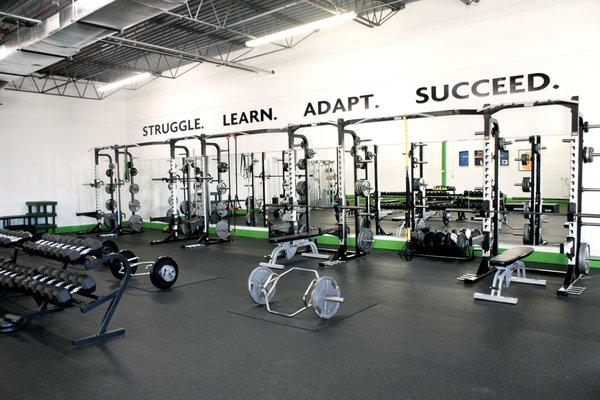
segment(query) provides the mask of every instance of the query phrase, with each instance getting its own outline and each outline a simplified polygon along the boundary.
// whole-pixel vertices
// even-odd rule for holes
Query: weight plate
[[[308,159],[312,159],[315,155],[316,154],[314,150],[309,148],[309,149],[306,150],[306,156]]]
[[[227,187],[226,183],[221,181],[217,185],[217,192],[222,195],[226,193],[228,191],[228,187]]]
[[[446,234],[444,232],[440,231],[436,231],[434,237],[434,247],[438,249],[444,246]]]
[[[530,192],[531,188],[531,178],[529,177],[523,177],[521,184],[521,188],[523,192]]]
[[[416,221],[416,229],[420,231],[421,230],[425,229],[427,227],[427,223],[425,219],[423,218],[418,218]]]
[[[191,219],[186,219],[181,221],[181,225],[180,223],[182,233],[186,235],[191,235],[196,233],[199,229],[201,224],[200,225],[200,220],[197,218],[189,218]]]
[[[182,214],[188,215],[192,214],[195,210],[195,205],[191,202],[188,200],[186,201],[182,201],[179,206],[179,209]]]
[[[140,204],[139,200],[135,199],[134,199],[130,201],[128,205],[129,210],[134,213],[140,210]]]
[[[124,276],[124,267],[122,262],[117,259],[112,259],[109,264],[110,272],[115,278],[120,279]],[[118,253],[130,261],[131,264],[139,262],[139,260],[131,250],[125,249],[118,252]],[[131,269],[131,274],[135,274],[137,271],[137,266],[132,265],[130,271]]]
[[[107,194],[112,194],[115,190],[115,186],[112,184],[108,184],[105,186],[105,190]]]
[[[523,212],[524,212],[523,216],[525,219],[529,219],[530,218],[530,214],[528,214],[531,210],[530,204],[532,203],[529,201],[523,203]]]
[[[254,200],[252,196],[248,196],[245,200],[245,205],[247,209],[254,207]]]
[[[111,169],[107,169],[105,173],[107,177],[112,177],[114,173],[115,172]]]
[[[590,255],[590,247],[588,243],[582,242],[579,249],[578,256],[578,268],[580,273],[585,274],[589,274],[590,265],[589,261]]]
[[[115,242],[109,239],[108,239],[101,241],[102,245],[102,253],[105,254],[117,253],[119,251],[117,246]]]
[[[143,220],[141,216],[137,215],[131,215],[128,221],[129,221],[130,227],[133,231],[137,232],[141,232],[142,230]]]
[[[168,199],[168,203],[171,207],[172,206],[176,203],[177,199],[172,195],[171,196],[170,195]]]
[[[130,177],[131,176],[135,176],[139,173],[138,172],[137,168],[133,167],[132,166],[129,170]]]
[[[106,227],[111,230],[115,228],[116,224],[116,218],[117,220],[116,214],[112,213],[106,213],[103,218],[103,222]]]
[[[307,169],[306,168],[306,159],[303,158],[298,160],[296,166],[297,164],[298,169],[303,170]]]
[[[311,295],[311,299],[312,307],[317,316],[323,319],[331,319],[336,315],[341,305],[341,301],[335,301],[329,298],[341,298],[341,289],[335,280],[328,276],[323,276],[316,280]]]
[[[367,197],[371,194],[371,185],[369,181],[364,179],[360,179],[355,182],[355,188],[356,194],[360,196]]]
[[[257,267],[250,273],[248,280],[248,288],[250,296],[255,303],[262,305],[266,304],[267,298],[263,291],[263,287],[269,295],[267,301],[271,301],[275,294],[276,290],[273,282],[266,286],[265,285],[270,278],[275,274],[267,267]]]
[[[150,280],[154,286],[160,289],[167,289],[174,285],[178,277],[178,266],[174,259],[170,257],[163,256],[163,257],[158,258],[152,266],[152,269],[150,273]]]
[[[356,238],[356,246],[361,252],[366,253],[370,252],[373,246],[374,238],[373,232],[370,229],[365,228],[361,229]]]
[[[219,239],[224,240],[228,240],[230,236],[229,224],[226,220],[222,220],[216,223],[216,234]]]
[[[594,151],[593,147],[584,147],[583,150],[582,155],[582,159],[584,163],[589,163],[593,162],[593,157]]]
[[[306,196],[308,190],[308,186],[306,181],[302,180],[298,181],[296,184],[295,190],[296,188],[296,193],[301,196]]]
[[[105,206],[107,210],[111,211],[111,212],[115,210],[116,206],[116,201],[112,199],[110,199],[105,202]]]
[[[532,244],[532,231],[530,223],[525,223],[523,227],[523,236],[522,240],[523,244]]]
[[[450,212],[446,211],[443,211],[442,218],[442,222],[443,220],[444,225],[448,225],[450,221]]]
[[[136,194],[138,193],[140,189],[138,184],[132,183],[129,187],[129,192],[132,194]]]
[[[223,173],[227,172],[229,168],[228,164],[225,162],[220,162],[217,167],[218,168],[218,172]]]
[[[229,211],[228,210],[228,203],[225,201],[219,201],[216,206],[217,212],[219,216],[223,218],[226,217],[227,217]]]
[[[423,242],[424,248],[429,249],[431,249],[430,250],[434,248],[435,236],[435,232],[433,231],[429,231],[424,234]]]
[[[468,239],[465,234],[461,232],[457,236],[456,243],[459,249],[463,250],[467,248],[468,244]]]
[[[423,189],[426,185],[424,179],[422,178],[414,178],[413,181],[412,190],[415,191],[419,191]]]

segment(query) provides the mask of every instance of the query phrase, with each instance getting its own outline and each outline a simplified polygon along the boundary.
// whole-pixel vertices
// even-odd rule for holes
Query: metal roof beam
[[[114,41],[119,43],[124,46],[170,56],[179,58],[195,62],[206,62],[256,73],[265,73],[272,74],[274,71],[255,67],[235,62],[205,56],[198,54],[191,53],[157,45],[137,41],[120,37],[110,36],[101,41],[110,43]]]

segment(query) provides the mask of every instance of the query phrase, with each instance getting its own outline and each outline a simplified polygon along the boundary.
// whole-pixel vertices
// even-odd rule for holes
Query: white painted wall
[[[96,146],[122,142],[125,135],[125,114],[122,95],[113,96],[103,101],[84,100],[5,91],[3,95],[3,104],[0,108],[0,146],[2,153],[0,160],[0,184],[2,188],[1,215],[22,214],[26,212],[25,202],[31,200],[49,200],[58,202],[58,226],[64,226],[92,222],[92,220],[75,217],[75,211],[91,211],[95,208],[92,189],[82,185],[93,180],[93,155],[89,150]]]

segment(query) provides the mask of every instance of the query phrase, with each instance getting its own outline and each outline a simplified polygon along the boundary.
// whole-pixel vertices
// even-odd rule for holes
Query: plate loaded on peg
[[[270,313],[287,317],[293,317],[308,309],[312,309],[318,317],[326,320],[334,317],[337,313],[341,305],[345,300],[341,295],[341,289],[335,280],[328,276],[321,277],[316,270],[294,267],[280,274],[275,273],[268,267],[261,266],[253,270],[248,279],[248,288],[250,296],[254,302],[260,305],[266,305],[267,311]],[[299,309],[291,313],[285,313],[272,309],[271,304],[276,292],[277,285],[282,277],[292,271],[302,271],[314,274],[315,278],[311,280],[302,298],[303,306]]]
[[[230,238],[230,228],[229,224],[227,220],[221,220],[216,223],[216,224],[215,228],[217,237],[222,240],[229,240]]]
[[[178,278],[178,266],[175,260],[170,257],[162,256],[154,261],[143,261],[130,250],[125,249],[118,252],[129,261],[131,268],[131,276],[134,277],[148,275],[152,284],[157,288],[164,290],[173,286]],[[118,259],[112,259],[107,263],[113,276],[118,279],[122,278],[125,272],[123,263]],[[143,272],[138,272],[139,267],[143,267]]]

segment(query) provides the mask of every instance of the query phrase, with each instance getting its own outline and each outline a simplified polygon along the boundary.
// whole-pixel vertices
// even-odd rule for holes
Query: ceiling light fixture
[[[98,87],[98,91],[103,92],[109,91],[120,88],[124,86],[146,80],[152,76],[152,73],[146,72],[134,76],[117,81],[103,85]]]
[[[358,16],[354,11],[341,14],[305,24],[288,29],[261,37],[247,41],[245,44],[248,47],[256,47],[261,45],[278,41],[287,38],[308,33],[335,26],[354,19]]]

